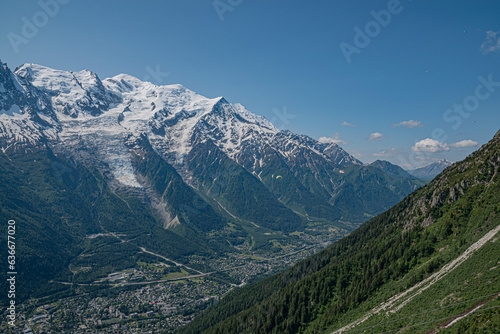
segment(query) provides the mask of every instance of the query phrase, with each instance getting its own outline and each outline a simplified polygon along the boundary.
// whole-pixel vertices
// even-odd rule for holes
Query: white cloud
[[[486,32],[486,40],[482,43],[481,47],[481,51],[485,54],[487,54],[493,52],[500,52],[500,31],[495,32],[495,31],[490,30]]]
[[[413,146],[410,148],[414,151],[427,152],[435,153],[436,152],[448,151],[449,149],[448,145],[445,143],[440,142],[436,140],[428,138],[425,139],[418,142]]]
[[[377,153],[373,153],[373,156],[380,157],[392,157],[399,153],[399,150],[395,148],[392,148],[388,150],[381,150],[381,151]]]
[[[403,126],[407,128],[423,127],[424,126],[421,122],[421,121],[410,120],[408,121],[403,121],[399,123],[394,124],[393,123],[391,127]]]
[[[450,144],[451,147],[457,148],[461,148],[474,147],[479,145],[479,143],[475,141],[468,139],[470,140],[465,140],[455,143]]]
[[[378,132],[375,132],[369,135],[368,140],[382,140],[386,138],[387,137],[382,134]]]
[[[356,127],[356,125],[349,123],[345,121],[343,122],[342,122],[341,126]]]
[[[318,141],[321,143],[327,144],[331,144],[344,145],[348,143],[340,138],[340,134],[338,132],[331,137],[320,137]]]

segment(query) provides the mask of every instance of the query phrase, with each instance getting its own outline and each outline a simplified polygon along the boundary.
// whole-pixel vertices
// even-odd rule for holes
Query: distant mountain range
[[[179,332],[184,333],[402,333],[498,333],[500,329],[500,269],[499,265],[500,244],[499,240],[500,224],[500,130],[491,141],[465,159],[450,166],[427,185],[417,190],[389,210],[367,222],[348,236],[284,272],[247,287],[232,292],[202,314]],[[383,162],[373,163],[401,175],[401,170]]]
[[[102,80],[92,71],[73,72],[56,70],[33,64],[24,64],[13,72],[0,61],[0,178],[1,182],[0,215],[4,220],[15,219],[20,221],[19,235],[20,269],[26,279],[19,298],[50,290],[51,286],[39,287],[54,278],[89,282],[116,269],[132,266],[141,255],[123,243],[104,246],[99,241],[87,238],[91,234],[112,235],[118,233],[140,245],[175,259],[194,254],[234,251],[234,245],[250,240],[255,229],[260,229],[262,234],[274,231],[287,235],[311,224],[325,224],[351,230],[369,218],[387,209],[425,183],[381,162],[365,166],[337,145],[321,143],[307,136],[279,130],[266,119],[222,98],[206,98],[180,85],[157,86],[125,74]],[[69,267],[88,268],[93,270],[70,272]],[[80,256],[85,249],[93,250],[84,256]]]
[[[378,160],[371,163],[370,166],[373,166],[378,168],[391,175],[401,177],[405,179],[417,179],[418,177],[412,175],[408,172],[406,171],[402,168],[387,161],[379,160]]]
[[[453,163],[445,159],[423,167],[408,171],[410,174],[418,178],[423,179],[431,180],[439,174],[445,169],[453,164]]]

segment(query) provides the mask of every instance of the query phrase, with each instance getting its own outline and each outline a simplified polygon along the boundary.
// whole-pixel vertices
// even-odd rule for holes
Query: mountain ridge
[[[373,162],[369,165],[375,166],[387,172],[392,175],[399,176],[406,178],[414,178],[416,177],[412,175],[399,166],[384,160],[377,160]]]

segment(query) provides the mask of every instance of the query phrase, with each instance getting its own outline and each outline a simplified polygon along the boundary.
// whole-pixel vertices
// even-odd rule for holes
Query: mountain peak
[[[118,87],[120,91],[130,91],[135,89],[144,87],[145,85],[150,86],[156,86],[149,82],[145,82],[131,75],[122,73],[117,75],[113,77],[104,79],[104,81],[109,83],[114,84]]]
[[[391,175],[403,177],[403,178],[408,179],[415,178],[414,176],[410,174],[402,168],[400,166],[393,164],[388,161],[384,160],[377,160],[368,165],[371,166],[376,167]]]
[[[7,65],[7,64],[2,62],[0,58],[0,71],[6,71],[6,70],[10,71],[10,70]]]
[[[380,164],[387,165],[392,164],[388,161],[384,160],[377,159],[379,160],[375,160],[375,161],[371,163],[374,164]]]
[[[80,116],[90,115],[95,116],[108,109],[110,103],[118,102],[115,96],[107,92],[97,74],[86,69],[78,72],[59,70],[54,69],[36,64],[31,63],[29,64],[24,64],[15,71],[15,75],[33,86],[40,91],[46,93],[51,100],[53,109],[57,112],[76,118]]]
[[[102,86],[102,82],[96,73],[86,69],[77,72],[53,69],[48,67],[32,63],[25,63],[16,69],[15,74],[31,83],[36,87],[45,91],[60,92],[60,91],[67,92],[75,89],[75,85],[83,89],[91,89],[97,86]]]
[[[453,164],[452,162],[446,159],[443,159],[436,162],[430,164],[426,166],[421,167],[411,171],[409,171],[410,174],[416,177],[423,179],[432,179],[439,174],[445,169]]]

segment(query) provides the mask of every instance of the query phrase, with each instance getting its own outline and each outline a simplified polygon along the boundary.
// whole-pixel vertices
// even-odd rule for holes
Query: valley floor
[[[137,267],[118,271],[96,281],[87,283],[53,282],[71,287],[71,296],[63,298],[49,297],[38,300],[33,299],[19,306],[16,327],[9,330],[14,333],[44,332],[51,333],[173,333],[179,327],[189,322],[200,312],[216,302],[229,291],[285,269],[322,249],[345,234],[340,230],[335,230],[333,234],[330,228],[330,233],[317,231],[315,236],[307,233],[299,235],[295,243],[281,243],[277,240],[269,241],[273,246],[272,251],[265,249],[252,250],[248,245],[242,245],[239,252],[226,254],[215,258],[206,258],[199,256],[190,256],[183,265],[141,247],[141,251],[157,257],[158,263],[139,263]],[[85,268],[72,268],[72,270],[85,270]],[[114,236],[120,240],[123,236]],[[8,329],[0,327],[0,331]],[[95,239],[100,236],[90,236]]]

